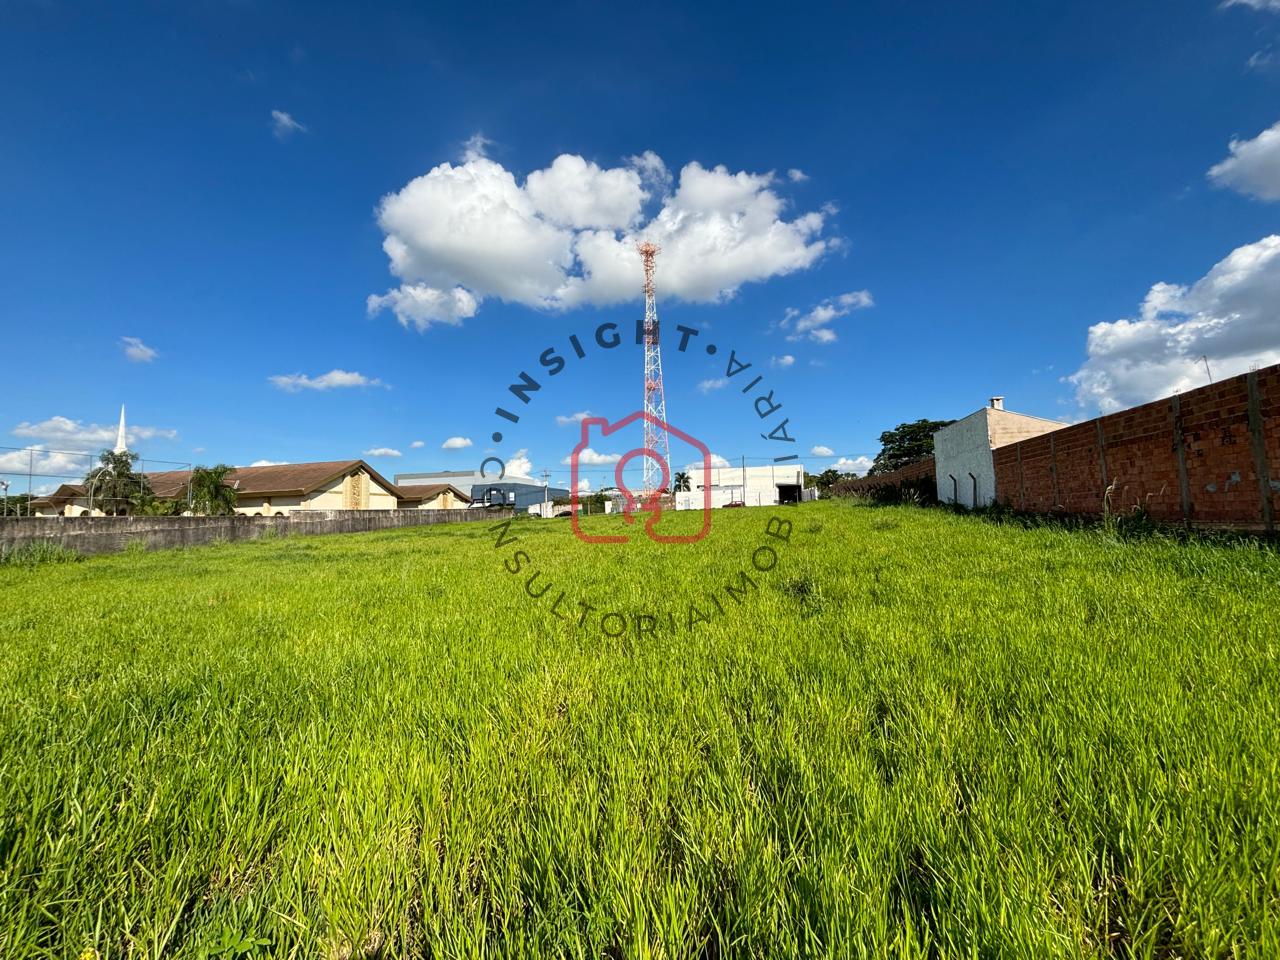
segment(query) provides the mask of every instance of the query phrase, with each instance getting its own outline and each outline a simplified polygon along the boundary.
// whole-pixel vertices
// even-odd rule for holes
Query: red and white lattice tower
[[[654,278],[655,270],[655,258],[660,249],[658,245],[647,241],[637,245],[644,267],[645,313],[643,329],[644,363],[644,447],[662,457],[661,464],[647,456],[643,458],[643,491],[647,497],[665,486],[670,487],[672,475],[670,465],[669,441],[666,431],[657,425],[654,420],[666,423],[665,399],[660,347],[659,323],[656,311]],[[668,477],[664,484],[664,471]]]

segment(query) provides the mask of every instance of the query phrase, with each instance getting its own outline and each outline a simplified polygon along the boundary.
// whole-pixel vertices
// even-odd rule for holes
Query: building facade
[[[471,502],[466,492],[446,483],[401,489],[360,459],[292,464],[240,467],[229,473],[224,481],[237,492],[236,514],[252,516],[284,516],[303,510],[465,509]],[[35,516],[105,516],[83,484],[65,484],[52,494],[31,501]],[[185,500],[191,474],[190,470],[149,473],[145,475],[152,493],[156,498]]]
[[[1004,410],[1002,397],[992,397],[988,406],[934,433],[935,476],[939,501],[973,508],[990,505],[996,498],[996,479],[993,451],[999,447],[1064,428],[1064,423]]]
[[[486,476],[477,471],[467,470],[398,474],[394,477],[396,485],[403,488],[445,484],[451,485],[467,496],[473,505],[510,506],[523,514],[529,507],[571,497],[568,489],[549,486],[535,478],[506,475],[499,478],[496,470]]]
[[[704,486],[709,489],[712,509],[733,506],[764,506],[801,502],[804,498],[804,466],[796,461],[784,465],[772,464],[761,466],[732,466],[712,467],[709,472],[709,485],[702,469],[689,468],[690,490],[675,493],[675,504],[677,510],[702,509],[706,503]]]

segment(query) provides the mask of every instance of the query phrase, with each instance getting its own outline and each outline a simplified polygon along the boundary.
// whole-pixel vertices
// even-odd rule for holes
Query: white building
[[[764,506],[801,502],[804,498],[804,466],[797,462],[760,466],[735,466],[711,467],[710,474],[711,507],[718,508],[734,505],[751,506]],[[677,510],[702,509],[704,505],[704,472],[700,469],[692,467],[687,470],[690,478],[690,491],[676,493],[675,501]]]
[[[935,473],[939,500],[944,503],[956,503],[970,508],[989,505],[995,500],[995,478],[993,450],[1004,445],[1044,434],[1065,427],[1064,423],[1004,410],[1004,397],[992,397],[988,406],[934,433]]]

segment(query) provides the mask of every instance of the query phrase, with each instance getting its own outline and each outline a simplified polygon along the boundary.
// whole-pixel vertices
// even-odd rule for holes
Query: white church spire
[[[121,453],[127,451],[125,412],[125,406],[122,404],[116,441],[113,453]]]

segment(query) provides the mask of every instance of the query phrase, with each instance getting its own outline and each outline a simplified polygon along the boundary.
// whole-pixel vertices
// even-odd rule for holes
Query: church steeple
[[[118,430],[116,441],[113,453],[124,453],[127,449],[125,413],[125,408],[123,404],[121,408]]]

